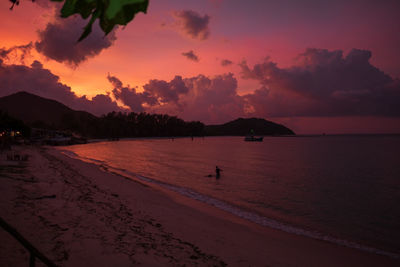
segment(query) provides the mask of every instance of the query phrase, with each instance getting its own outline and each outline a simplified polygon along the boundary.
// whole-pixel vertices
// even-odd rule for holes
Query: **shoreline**
[[[198,201],[208,206],[228,213],[234,216],[239,217],[251,223],[254,223],[260,226],[269,228],[284,232],[334,244],[341,246],[355,249],[366,252],[389,257],[395,259],[400,259],[400,255],[389,249],[380,248],[360,242],[332,235],[328,233],[321,232],[314,229],[306,228],[299,225],[293,224],[283,220],[278,220],[253,210],[244,208],[217,198],[206,195],[187,187],[182,187],[152,178],[147,177],[140,174],[130,172],[124,169],[119,169],[106,164],[105,162],[90,158],[81,157],[74,152],[60,147],[58,150],[67,157],[83,161],[96,166],[104,171],[147,186],[154,187],[166,193],[178,194],[184,198],[180,201],[185,201],[184,197],[193,200]]]
[[[399,264],[399,260],[297,235],[291,234],[261,226],[201,202],[183,196],[168,190],[147,185],[103,171],[96,165],[71,158],[52,148],[18,147],[30,155],[24,175],[14,174],[13,179],[2,179],[1,207],[5,214],[1,216],[8,220],[29,240],[41,249],[44,254],[61,266],[82,266],[93,264],[100,266],[130,266],[135,264],[147,266],[180,266],[184,265],[211,266],[294,266],[395,266]],[[39,191],[42,196],[54,194],[56,198],[37,200]],[[29,179],[33,177],[35,182],[26,182],[15,179]],[[0,260],[5,260],[2,252]]]
[[[400,133],[338,133],[326,134],[320,133],[322,134],[306,134],[284,135],[259,135],[265,138],[302,138],[325,137],[344,137],[342,136],[349,137],[374,137],[378,136],[383,137],[390,137],[394,136],[396,137],[400,136]],[[186,138],[189,139],[193,137],[189,136],[150,136],[148,137],[126,137],[118,138],[118,140],[110,140],[106,138],[92,139],[88,139],[86,143],[111,142],[125,141],[146,140],[159,140],[178,139],[182,139]],[[207,135],[203,136],[192,136],[196,139],[203,138],[226,137],[232,137],[243,138],[246,136],[238,135]],[[75,145],[82,145],[80,144],[72,144]]]

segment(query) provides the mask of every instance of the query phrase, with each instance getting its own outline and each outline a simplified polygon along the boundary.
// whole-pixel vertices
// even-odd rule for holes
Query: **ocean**
[[[265,137],[263,142],[244,142],[242,137],[221,137],[158,139],[136,139],[111,142],[99,142],[65,147],[61,148],[66,155],[97,164],[110,171],[116,172],[132,179],[136,179],[160,186],[224,210],[258,224],[294,234],[301,235],[396,258],[400,257],[400,136],[396,135],[338,135],[332,136]],[[215,176],[216,165],[222,170],[219,180]]]

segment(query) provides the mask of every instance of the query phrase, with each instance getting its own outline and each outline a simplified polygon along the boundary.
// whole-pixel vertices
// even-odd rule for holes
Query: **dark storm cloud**
[[[97,24],[94,25],[92,33],[86,38],[80,42],[77,41],[81,34],[86,22],[78,16],[67,18],[58,18],[53,22],[48,23],[44,30],[39,31],[39,40],[35,44],[36,50],[51,59],[61,62],[66,63],[71,66],[76,66],[91,57],[98,55],[103,50],[111,46],[116,39],[115,33],[114,31],[105,36]]]
[[[182,55],[186,57],[190,60],[197,62],[199,61],[199,57],[195,54],[193,50],[191,50],[187,52],[183,52]]]
[[[221,65],[224,66],[228,66],[233,64],[233,62],[232,61],[227,59],[223,59],[222,61],[221,59]]]
[[[60,82],[59,77],[53,74],[50,70],[43,68],[43,65],[38,61],[34,61],[31,66],[17,65],[5,65],[0,58],[0,96],[6,96],[20,91],[24,91],[44,97],[56,100],[75,110],[84,110],[92,113],[96,115],[100,115],[115,110],[122,110],[111,99],[108,95],[97,95],[91,101],[85,96],[79,97],[73,92],[72,92],[70,87]]]
[[[369,62],[371,55],[371,51],[353,49],[344,57],[342,50],[330,51],[323,49],[308,49],[297,58],[298,65],[288,68],[279,68],[277,64],[267,59],[251,68],[244,62],[240,63],[243,79],[254,79],[259,81],[262,87],[251,94],[244,96],[249,105],[253,107],[255,111],[272,116],[394,116],[400,116],[400,82],[391,78]]]
[[[210,16],[206,15],[202,16],[196,12],[191,10],[183,10],[174,12],[174,16],[183,33],[190,37],[194,39],[204,40],[208,38],[210,34],[209,26]]]

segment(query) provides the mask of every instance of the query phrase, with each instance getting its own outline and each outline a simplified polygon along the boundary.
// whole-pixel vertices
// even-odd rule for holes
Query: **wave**
[[[63,154],[71,158],[77,159],[85,162],[92,163],[97,165],[102,164],[106,164],[106,162],[104,161],[99,160],[87,157],[84,157],[79,155],[72,151],[68,150],[60,150],[61,154]]]
[[[386,251],[343,239],[338,238],[325,234],[316,231],[308,230],[277,221],[273,219],[251,212],[245,210],[218,199],[199,193],[191,189],[170,184],[148,177],[119,168],[111,166],[104,161],[86,157],[82,157],[71,151],[66,150],[62,150],[61,153],[71,158],[73,158],[99,166],[102,170],[120,175],[130,179],[138,180],[143,182],[157,185],[190,198],[210,205],[244,219],[263,226],[282,231],[287,233],[294,234],[328,242],[342,246],[356,249],[367,252],[399,259],[400,255],[396,253]]]

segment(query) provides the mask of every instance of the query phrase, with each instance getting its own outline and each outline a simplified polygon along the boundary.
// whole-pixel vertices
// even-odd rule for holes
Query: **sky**
[[[283,124],[300,134],[341,133],[400,133],[400,0],[302,0],[259,1],[219,0],[150,0],[147,14],[140,13],[127,26],[119,27],[106,36],[96,24],[91,35],[84,41],[76,43],[86,22],[78,16],[66,19],[59,18],[59,4],[45,0],[22,0],[20,5],[9,11],[12,2],[0,1],[0,97],[22,90],[57,100],[72,108],[100,115],[111,111],[165,113],[178,116],[186,120],[199,120],[207,124],[224,123],[239,117],[259,117]]]

